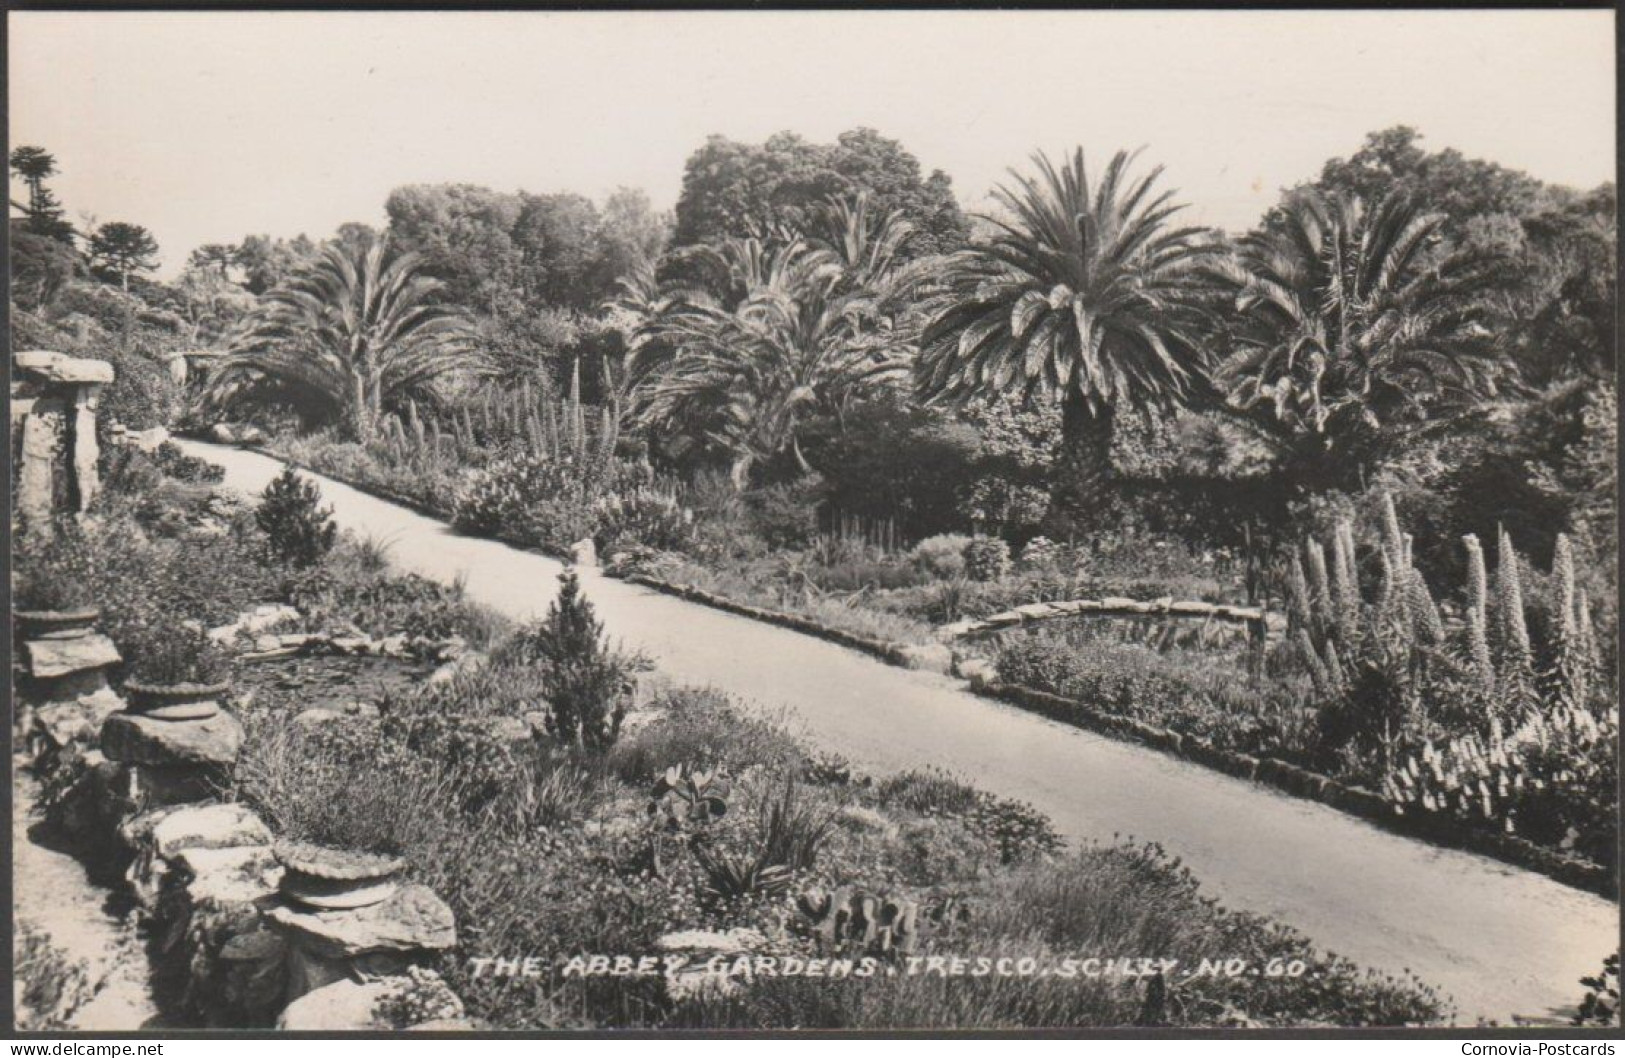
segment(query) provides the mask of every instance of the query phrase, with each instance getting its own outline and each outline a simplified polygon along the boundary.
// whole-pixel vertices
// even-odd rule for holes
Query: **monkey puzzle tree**
[[[156,271],[158,244],[149,231],[142,226],[125,222],[110,222],[97,228],[90,236],[89,253],[92,266],[118,277],[123,289],[128,291],[131,274]]]

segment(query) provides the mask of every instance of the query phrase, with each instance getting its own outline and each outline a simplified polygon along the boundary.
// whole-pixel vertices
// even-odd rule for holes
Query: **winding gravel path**
[[[1620,939],[1619,907],[1609,901],[1496,861],[1399,837],[1329,808],[974,696],[957,679],[896,668],[832,644],[585,571],[582,583],[612,635],[648,652],[674,681],[719,687],[770,713],[788,712],[808,738],[878,773],[936,764],[992,792],[1032,802],[1069,838],[1110,840],[1115,834],[1156,841],[1183,860],[1225,905],[1276,917],[1364,966],[1415,974],[1455,999],[1459,1021],[1560,1018],[1580,997],[1579,977],[1595,972]],[[470,596],[518,619],[542,612],[552,595],[560,562],[499,543],[459,536],[432,520],[323,478],[322,492],[343,527],[391,543],[390,557],[399,567],[444,580],[464,576]],[[182,447],[226,468],[228,485],[256,493],[280,470],[279,462],[254,452],[184,441]]]

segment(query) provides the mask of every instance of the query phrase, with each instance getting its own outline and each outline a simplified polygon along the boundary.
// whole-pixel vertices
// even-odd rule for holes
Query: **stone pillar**
[[[60,437],[63,431],[63,404],[59,399],[40,398],[27,403],[22,422],[17,503],[17,509],[24,525],[31,531],[37,531],[50,524],[54,510],[55,465]]]
[[[88,383],[73,387],[73,410],[70,436],[75,510],[80,513],[88,509],[99,490],[98,462],[99,458],[99,447],[96,430],[96,408],[101,385]]]

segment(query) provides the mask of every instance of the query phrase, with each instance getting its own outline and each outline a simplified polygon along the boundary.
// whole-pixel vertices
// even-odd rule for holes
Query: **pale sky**
[[[1429,148],[1451,147],[1578,188],[1613,179],[1615,167],[1613,11],[1456,11],[1391,12],[878,12],[10,13],[10,141],[52,150],[63,172],[52,184],[76,224],[83,214],[144,224],[156,234],[170,276],[194,246],[257,234],[326,236],[345,220],[381,224],[386,193],[407,182],[472,182],[502,190],[577,191],[599,199],[619,185],[643,187],[661,209],[675,205],[685,159],[712,132],[755,143],[783,129],[826,143],[848,127],[873,126],[951,177],[963,207],[985,208],[987,191],[1038,147],[1057,153],[1080,143],[1093,159],[1142,145],[1190,205],[1189,219],[1237,230],[1251,225],[1282,188],[1313,177],[1326,159],[1354,152],[1367,132],[1402,123],[1419,127]]]

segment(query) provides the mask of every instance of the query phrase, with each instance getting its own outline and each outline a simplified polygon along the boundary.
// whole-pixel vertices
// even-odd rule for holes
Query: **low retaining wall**
[[[1471,851],[1546,875],[1558,881],[1615,900],[1618,884],[1609,868],[1567,856],[1518,837],[1465,826],[1453,820],[1431,815],[1400,815],[1378,793],[1342,782],[1273,757],[1258,758],[1217,747],[1199,738],[1093,708],[1071,698],[1031,688],[973,679],[970,687],[976,694],[1013,704],[1060,722],[1112,737],[1135,741],[1233,776],[1262,783],[1292,795],[1321,803],[1407,836]]]
[[[758,607],[689,585],[673,583],[643,574],[625,574],[620,579],[724,611],[790,629],[863,652],[895,666],[948,672],[949,657],[946,648],[938,651],[927,643],[915,648],[826,626],[808,617]]]

